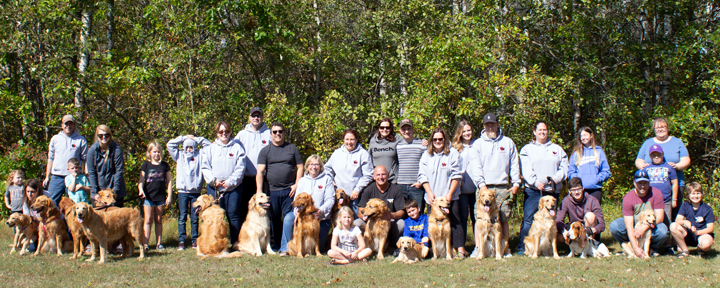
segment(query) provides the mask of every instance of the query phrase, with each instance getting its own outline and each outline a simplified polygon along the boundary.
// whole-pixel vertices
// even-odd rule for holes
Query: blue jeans
[[[403,193],[405,200],[410,199],[414,199],[418,204],[419,210],[420,208],[420,213],[424,213],[425,209],[425,205],[424,196],[425,191],[421,188],[416,188],[411,185],[407,184],[398,184],[398,185]]]
[[[467,227],[467,220],[469,216],[472,223],[473,235],[474,235],[476,219],[474,213],[475,205],[476,201],[476,197],[475,192],[471,194],[460,194],[458,202],[459,202],[459,221],[462,227],[462,235],[466,236],[468,228]]]
[[[287,252],[287,243],[292,239],[294,228],[294,223],[295,217],[294,213],[289,213],[284,216],[283,221],[282,239],[281,242],[280,252]],[[320,251],[324,252],[326,242],[331,226],[331,219],[326,219],[321,221],[320,220],[319,243]]]
[[[234,190],[229,191],[225,191],[221,198],[219,202],[221,208],[222,208],[226,211],[226,215],[228,219],[230,232],[230,236],[231,244],[236,243],[238,238],[241,226],[240,219],[240,212],[239,205],[242,193],[243,192],[242,185],[238,185]],[[207,193],[217,199],[215,190],[209,184],[207,187]]]
[[[156,207],[157,207],[165,205],[165,202],[163,201],[156,201],[148,200],[146,197],[143,201],[143,206]]]
[[[64,180],[64,176],[52,175],[48,185],[48,189],[49,197],[54,201],[57,206],[62,199],[61,198],[65,195],[67,191]]]
[[[531,188],[525,188],[524,193],[523,216],[523,220],[521,224],[521,229],[520,234],[519,243],[517,247],[517,251],[525,251],[524,243],[524,239],[528,234],[533,222],[535,214],[538,210],[539,201],[543,196],[552,195],[557,201],[559,196],[557,193],[542,192],[538,190]],[[560,203],[555,202],[558,207]]]
[[[651,240],[651,246],[654,250],[659,252],[664,251],[659,248],[663,248],[668,238],[671,236],[667,227],[664,223],[658,223],[656,227],[652,229]],[[615,240],[621,244],[629,241],[626,228],[623,217],[614,220],[609,227],[612,235]]]
[[[191,221],[191,233],[192,241],[196,241],[198,234],[198,215],[192,213],[190,208],[193,202],[195,202],[200,195],[200,193],[178,193],[178,202],[179,214],[178,223],[179,243],[184,243],[186,238],[186,224],[188,213]]]
[[[293,198],[289,197],[291,189],[289,188],[284,190],[274,191],[270,191],[271,205],[270,213],[271,215],[272,234],[274,242],[272,247],[274,251],[281,249],[283,225],[282,218],[288,215],[292,210],[292,204]]]

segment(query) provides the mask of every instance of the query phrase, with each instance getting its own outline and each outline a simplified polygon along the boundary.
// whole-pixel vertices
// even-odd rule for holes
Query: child
[[[714,233],[713,233],[715,217],[711,207],[702,201],[703,193],[702,187],[698,182],[693,182],[688,184],[686,189],[688,201],[683,203],[677,215],[675,222],[671,224],[670,228],[672,235],[682,252],[677,257],[682,258],[689,256],[688,246],[697,247],[698,254],[702,258],[714,243]]]
[[[5,203],[6,207],[11,211],[11,215],[15,213],[22,213],[23,201],[23,185],[24,173],[20,170],[12,170],[9,174],[6,184]]]
[[[36,211],[30,208],[35,199],[39,196],[42,195],[48,196],[48,194],[43,192],[42,181],[35,179],[31,179],[25,183],[23,187],[24,194],[22,202],[22,213],[31,217],[35,218],[39,218],[39,213]],[[28,248],[28,252],[35,252],[37,240],[37,236],[33,236],[33,238]]]
[[[413,238],[417,243],[421,243],[423,246],[421,253],[421,257],[422,259],[426,258],[429,250],[428,245],[429,240],[428,227],[428,218],[427,214],[422,214],[419,208],[417,201],[413,199],[407,199],[405,203],[405,209],[409,217],[405,221],[403,236]]]
[[[331,260],[331,264],[347,264],[359,260],[367,261],[364,259],[373,253],[371,249],[366,247],[362,233],[358,227],[354,226],[353,219],[354,213],[350,207],[345,206],[339,209],[337,222],[332,234],[331,249],[327,253]]]
[[[76,203],[84,202],[89,204],[89,196],[90,190],[88,178],[85,175],[78,173],[82,171],[79,160],[75,158],[71,158],[68,162],[68,169],[71,173],[65,177],[65,183],[68,193],[69,198]]]
[[[144,224],[145,244],[142,249],[149,250],[148,244],[150,235],[151,225],[155,222],[156,250],[165,250],[164,246],[161,244],[162,232],[162,217],[164,205],[170,205],[172,198],[172,185],[171,181],[172,177],[168,163],[162,160],[162,152],[161,147],[156,140],[148,145],[146,156],[150,161],[145,161],[141,167],[141,173],[138,186],[140,198],[144,198],[143,205],[145,220]]]
[[[645,169],[649,176],[649,185],[661,191],[664,199],[665,205],[664,209],[665,215],[663,223],[668,227],[674,219],[675,214],[677,214],[677,209],[678,189],[679,191],[677,173],[675,169],[665,162],[663,150],[661,146],[655,144],[650,147],[649,153],[652,163],[645,168]],[[672,254],[671,246],[672,240],[671,236],[667,241],[666,252]]]
[[[192,240],[192,248],[196,248],[196,242],[198,235],[198,215],[194,213],[189,213],[190,205],[197,200],[200,195],[200,190],[203,178],[200,169],[200,152],[197,148],[198,143],[205,147],[213,143],[202,137],[195,137],[192,135],[187,135],[178,137],[169,141],[167,145],[168,150],[172,158],[177,163],[176,174],[177,172],[176,185],[178,193],[178,206],[179,210],[178,227],[178,239],[179,243],[177,249],[181,251],[185,249],[186,229],[186,223],[188,214],[189,214],[191,222]],[[177,148],[180,143],[184,146],[182,151]]]

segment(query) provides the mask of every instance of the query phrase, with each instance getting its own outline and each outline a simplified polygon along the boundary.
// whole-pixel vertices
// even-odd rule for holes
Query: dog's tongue
[[[341,197],[338,201],[339,204],[343,204],[344,199],[342,198]]]
[[[555,215],[555,211],[554,210],[550,210],[549,213],[550,215],[554,217]]]
[[[655,224],[650,224],[650,226],[653,230],[655,228]]]
[[[449,209],[447,208],[441,208],[443,211],[444,212],[449,214]]]
[[[79,223],[83,223],[83,219],[79,218],[77,218],[77,219]]]
[[[487,213],[490,209],[490,207],[488,206],[484,206],[484,209]]]

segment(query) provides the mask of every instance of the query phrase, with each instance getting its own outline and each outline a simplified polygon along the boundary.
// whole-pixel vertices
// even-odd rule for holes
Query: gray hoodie
[[[485,185],[485,181],[483,173],[483,169],[480,152],[469,145],[463,145],[464,147],[460,155],[461,160],[462,182],[458,188],[462,194],[475,194],[478,188]]]
[[[418,182],[423,183],[427,182],[431,188],[431,192],[437,197],[443,197],[449,194],[449,190],[452,179],[457,179],[459,182],[462,178],[461,161],[460,155],[456,149],[450,148],[450,154],[438,153],[431,155],[425,151],[422,156],[420,162],[420,166],[418,174]],[[451,200],[459,200],[459,193],[455,192]],[[425,201],[429,202],[428,195],[429,194],[425,193]]]
[[[52,137],[49,145],[48,156],[48,160],[53,162],[51,173],[52,175],[65,176],[70,174],[67,164],[71,158],[75,158],[79,160],[82,166],[86,161],[88,149],[86,138],[80,135],[76,129],[69,137],[62,131]]]
[[[544,144],[533,141],[521,149],[519,158],[526,187],[537,189],[536,184],[538,181],[544,184],[548,184],[547,176],[551,176],[556,183],[555,192],[559,193],[562,186],[562,181],[566,178],[568,171],[568,158],[564,150],[559,146],[549,141]],[[552,187],[545,185],[545,191],[551,191]]]
[[[519,187],[521,182],[520,175],[520,168],[517,148],[513,140],[502,135],[502,130],[498,129],[498,136],[494,139],[490,139],[483,130],[480,137],[473,142],[472,147],[477,150],[482,152],[481,157],[483,165],[483,172],[486,185],[506,185],[510,183],[515,187]]]
[[[395,184],[397,183],[398,163],[398,157],[396,147],[399,141],[403,139],[401,135],[396,135],[394,143],[384,139],[378,139],[376,133],[370,140],[368,153],[370,153],[374,167],[382,165],[387,169],[388,175],[388,180]]]
[[[256,176],[257,172],[257,164],[258,156],[261,150],[272,142],[271,133],[264,122],[257,132],[252,130],[252,124],[247,124],[244,129],[237,134],[235,138],[237,140],[242,144],[246,152],[245,165],[245,176]]]
[[[212,144],[210,141],[202,137],[196,137],[194,139],[189,139],[184,136],[180,136],[167,142],[167,148],[171,157],[177,163],[176,174],[176,188],[178,189],[178,193],[199,193],[202,182],[202,176],[200,168],[201,158],[201,154],[197,147],[198,142],[204,147]],[[190,152],[184,151],[190,146],[194,149]],[[179,147],[180,143],[183,143],[182,151]]]
[[[312,178],[309,174],[305,174],[298,182],[295,197],[295,199],[299,193],[308,193],[313,198],[315,205],[322,212],[320,220],[330,219],[331,211],[335,201],[335,191],[332,176],[322,172],[316,178]]]
[[[336,186],[344,190],[349,194],[353,191],[361,193],[366,186],[372,181],[372,175],[374,167],[369,154],[366,150],[362,148],[358,143],[356,147],[353,151],[348,151],[343,145],[335,151],[325,165],[325,172],[333,176]]]
[[[202,149],[201,154],[201,170],[206,183],[212,183],[216,180],[224,180],[228,186],[227,191],[235,189],[238,185],[242,183],[245,166],[245,159],[246,155],[241,143],[234,139],[230,139],[227,144],[223,144],[218,140]]]

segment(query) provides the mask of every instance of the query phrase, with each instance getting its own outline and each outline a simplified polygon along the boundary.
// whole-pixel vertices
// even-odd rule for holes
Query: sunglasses
[[[432,140],[435,142],[440,142],[444,141],[444,138],[433,138]]]
[[[254,114],[249,116],[252,118],[262,118],[262,115],[260,114]]]
[[[222,131],[218,131],[217,134],[222,135],[226,135],[232,133],[228,130],[220,130]]]
[[[100,139],[109,139],[111,136],[111,134],[97,134],[97,137]]]
[[[285,131],[281,130],[275,130],[270,132],[272,132],[272,134],[281,134]]]
[[[382,130],[389,130],[392,128],[389,126],[379,126],[379,129]]]

